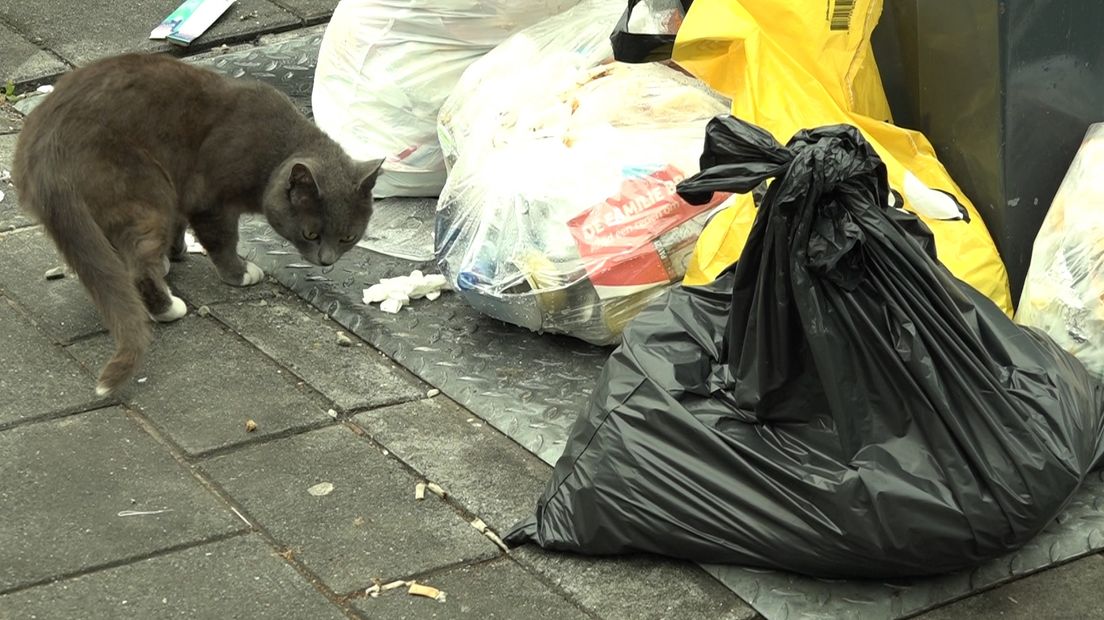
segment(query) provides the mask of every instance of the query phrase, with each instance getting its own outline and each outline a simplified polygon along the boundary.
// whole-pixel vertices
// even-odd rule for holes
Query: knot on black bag
[[[797,259],[803,262],[811,274],[824,278],[847,290],[852,290],[859,285],[866,270],[864,247],[866,236],[857,221],[867,209],[885,207],[888,193],[878,197],[876,173],[882,162],[853,127],[832,127],[798,133],[787,147],[796,155],[779,180],[778,215],[793,235],[791,246]]]
[[[767,227],[773,234],[785,236],[792,256],[813,274],[851,291],[861,282],[865,269],[863,246],[867,239],[858,221],[870,209],[888,209],[889,188],[884,164],[857,128],[845,124],[799,131],[784,147],[765,130],[730,116],[720,116],[710,121],[700,162],[701,172],[681,183],[678,189],[680,195],[693,204],[702,204],[711,199],[714,192],[746,193],[765,181],[773,179],[756,218],[767,218]]]

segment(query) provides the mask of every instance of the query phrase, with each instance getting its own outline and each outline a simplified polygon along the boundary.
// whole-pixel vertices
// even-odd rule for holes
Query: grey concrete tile
[[[443,602],[423,597],[409,595],[405,588],[387,592],[376,598],[363,598],[355,601],[355,607],[369,617],[397,620],[435,618],[484,620],[528,618],[552,620],[586,618],[587,614],[547,585],[507,558],[491,562],[460,567],[427,577],[419,582],[444,591],[446,596]]]
[[[0,102],[0,135],[6,135],[18,133],[22,129],[23,123],[23,115],[11,104]]]
[[[0,551],[0,591],[104,564],[115,562],[241,530],[245,525],[117,407],[9,429],[0,433]],[[123,511],[152,511],[167,510],[156,515],[118,516]]]
[[[190,254],[186,260],[172,263],[166,280],[175,294],[196,307],[225,302],[238,302],[273,298],[280,288],[268,278],[255,285],[246,287],[236,287],[223,282],[218,275],[213,264],[207,256],[200,254]]]
[[[196,454],[326,422],[325,403],[289,374],[233,334],[219,327],[212,319],[190,315],[173,323],[156,326],[153,342],[133,382],[120,396],[144,410],[154,425],[189,453]],[[114,343],[106,334],[69,346],[71,353],[84,364],[97,370],[110,358]],[[245,432],[245,422],[252,418],[258,426],[255,432]]]
[[[129,51],[160,51],[173,49],[172,44],[148,40],[150,31],[178,6],[180,2],[118,2],[114,0],[87,0],[83,2],[26,2],[22,0],[0,0],[0,14],[4,15],[8,24],[24,34],[42,39],[42,46],[52,50],[71,63],[80,66],[101,58]],[[238,0],[210,29],[190,46],[193,50],[216,46],[221,43],[293,26],[302,22],[297,16],[266,0]]]
[[[3,370],[0,374],[0,427],[16,422],[48,414],[70,412],[89,408],[105,402],[94,394],[95,380],[58,346],[48,341],[38,330],[15,311],[4,299],[0,298],[0,366]]]
[[[316,37],[324,36],[328,24],[319,24],[317,25],[285,32],[262,35],[257,42],[258,46],[269,46],[294,41],[301,42]],[[317,4],[324,5],[329,4],[334,6],[338,3],[331,0],[323,0]],[[327,16],[332,12],[332,6]]]
[[[19,209],[17,193],[10,181],[0,181],[0,191],[4,194],[0,201],[0,232],[31,225],[33,222]],[[10,174],[18,134],[0,135],[0,178],[6,170]],[[0,131],[3,130],[3,118],[0,116]]]
[[[1018,580],[917,617],[923,620],[946,620],[964,618],[999,618],[1011,620],[1104,618],[1104,598],[1100,594],[1100,585],[1104,579],[1104,559],[1098,554]]]
[[[353,419],[373,438],[401,460],[443,487],[465,508],[481,517],[492,529],[501,534],[534,511],[538,497],[551,474],[551,468],[508,438],[443,396],[359,414]]]
[[[0,23],[0,85],[9,81],[20,83],[39,79],[64,72],[68,67],[53,55],[33,44],[24,37]]]
[[[526,567],[542,575],[562,589],[575,601],[598,616],[609,620],[632,619],[700,618],[732,620],[751,620],[757,617],[756,612],[726,587],[693,564],[649,557],[601,558],[547,552],[535,547],[528,546],[512,550],[512,557]]]
[[[213,314],[269,356],[286,366],[335,403],[338,409],[344,411],[404,402],[423,397],[428,388],[377,351],[355,336],[348,336],[355,344],[347,347],[338,345],[337,335],[342,329],[339,325],[294,297],[261,307],[254,303],[225,304],[212,307]]]
[[[336,619],[345,617],[342,611],[316,590],[257,536],[253,534],[207,544],[58,582],[23,590],[0,598],[0,618],[80,618],[90,620],[116,618],[236,618]]]
[[[290,9],[296,14],[303,18],[309,23],[313,23],[323,19],[327,18],[331,15],[338,4],[339,0],[280,0],[280,3]]]
[[[46,280],[44,275],[47,270],[64,265],[52,243],[39,227],[0,234],[0,290],[27,310],[37,324],[56,341],[66,343],[78,338],[104,331],[99,315],[78,279],[73,274],[57,280]]]
[[[205,462],[200,466],[266,529],[335,592],[346,593],[371,585],[373,577],[389,580],[464,561],[493,557],[498,549],[461,518],[450,506],[435,497],[415,502],[414,491],[417,480],[393,460],[343,426],[334,426],[236,451]],[[333,491],[323,496],[312,495],[307,489],[324,482],[332,483]]]

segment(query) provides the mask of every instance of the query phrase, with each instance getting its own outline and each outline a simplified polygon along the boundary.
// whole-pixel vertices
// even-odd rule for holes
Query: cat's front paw
[[[261,282],[264,277],[264,272],[256,265],[248,261],[244,261],[245,265],[245,272],[242,277],[240,286],[250,286]]]
[[[170,295],[171,301],[170,307],[162,313],[151,315],[155,321],[161,322],[165,323],[175,321],[183,317],[187,314],[187,307],[184,301],[177,297]]]

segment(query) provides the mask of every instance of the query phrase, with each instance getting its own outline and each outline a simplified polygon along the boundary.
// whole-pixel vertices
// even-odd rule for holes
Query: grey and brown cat
[[[116,390],[131,378],[150,340],[149,318],[171,322],[187,314],[184,302],[173,295],[165,281],[171,260],[185,257],[184,233],[190,225],[224,281],[237,287],[260,283],[263,271],[237,255],[239,217],[244,213],[262,213],[276,232],[293,243],[305,260],[317,265],[331,265],[361,238],[372,212],[372,189],[382,161],[356,162],[273,88],[260,82],[233,80],[165,56],[125,55],[100,61],[67,74],[26,120],[15,151],[13,177],[23,207],[42,224],[91,297],[116,342],[115,354],[102,370],[96,391],[103,396]]]

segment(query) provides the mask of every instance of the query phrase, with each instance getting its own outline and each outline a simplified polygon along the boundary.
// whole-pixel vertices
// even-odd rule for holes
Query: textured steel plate
[[[425,258],[431,224],[427,217],[431,201],[392,199],[383,202],[365,244],[378,252],[355,248],[334,267],[320,268],[305,264],[290,245],[255,217],[242,223],[242,252],[300,296],[552,465],[560,455],[570,427],[583,408],[609,351],[564,337],[539,335],[481,316],[450,293],[435,301],[416,300],[396,316],[361,303],[362,290],[382,278],[407,274],[414,269],[436,272],[433,261],[409,261],[387,255],[408,253]],[[769,620],[799,618],[827,619],[907,617],[1030,573],[1104,549],[1104,474],[1095,473],[1061,516],[1027,547],[975,570],[932,579],[891,582],[831,581],[728,566],[705,567]],[[230,75],[259,77],[276,85],[309,110],[310,89],[320,36],[315,36],[223,55],[204,62]]]
[[[241,251],[249,258],[303,298],[425,380],[465,406],[547,462],[553,463],[563,451],[564,441],[578,412],[582,410],[609,351],[564,337],[542,336],[480,315],[450,292],[435,301],[415,300],[397,314],[388,314],[362,303],[362,290],[386,277],[405,275],[418,268],[428,273],[437,272],[433,262],[412,262],[354,247],[338,264],[324,269],[306,264],[287,241],[278,238],[264,222],[254,219],[243,222]]]

